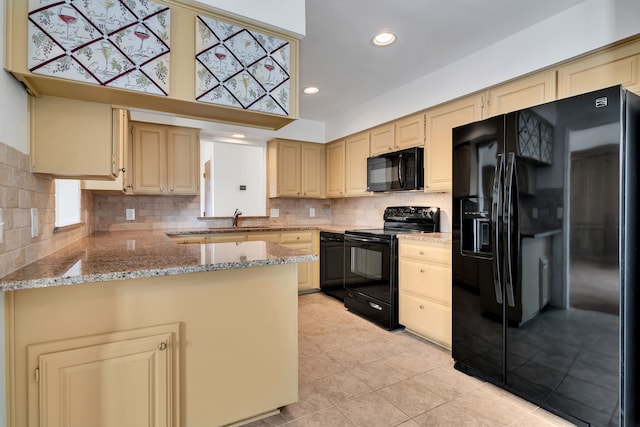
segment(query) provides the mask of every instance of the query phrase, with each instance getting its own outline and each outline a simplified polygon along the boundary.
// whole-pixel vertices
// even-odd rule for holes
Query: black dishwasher
[[[344,301],[345,290],[343,281],[344,269],[344,233],[324,232],[320,231],[320,288],[322,292],[338,299]]]

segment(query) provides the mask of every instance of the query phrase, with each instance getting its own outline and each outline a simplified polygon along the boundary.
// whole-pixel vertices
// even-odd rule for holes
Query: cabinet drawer
[[[281,236],[281,243],[288,243],[309,242],[313,242],[313,231],[301,231],[299,232],[283,232]]]
[[[263,241],[275,243],[279,243],[280,241],[280,234],[278,233],[268,233],[270,232],[262,233],[255,233],[251,232],[253,233],[248,233],[247,238],[248,241]]]
[[[417,296],[424,297],[437,303],[443,304],[450,307],[451,303],[451,270],[449,266],[445,266],[438,264],[432,264],[416,261],[409,259],[400,259],[399,264],[399,287],[401,292],[408,292]]]
[[[223,233],[212,235],[207,236],[206,243],[215,243],[236,242],[247,241],[247,233],[237,233],[233,232],[231,233]]]
[[[192,235],[190,236],[172,236],[171,239],[175,242],[179,244],[205,243],[206,243],[207,236],[197,235]]]
[[[411,257],[451,265],[451,245],[447,243],[439,243],[419,241],[415,241],[401,240],[399,246],[399,257]]]
[[[451,311],[449,308],[400,292],[399,297],[399,322],[403,325],[410,331],[426,339],[450,349],[451,347]]]

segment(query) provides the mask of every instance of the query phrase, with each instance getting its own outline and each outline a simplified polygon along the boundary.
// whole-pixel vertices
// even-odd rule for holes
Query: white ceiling
[[[309,84],[320,88],[320,94],[311,96],[300,93],[299,118],[325,122],[371,99],[393,90],[563,11],[586,0],[310,0],[306,0],[306,35],[300,42],[300,91]],[[179,124],[201,127],[202,135],[210,139],[223,140],[239,127],[191,120]],[[385,48],[377,47],[370,42],[373,35],[382,30],[393,31],[398,37],[397,43]],[[274,137],[277,133],[257,129],[243,128],[249,139],[264,140]],[[154,121],[151,117],[133,115],[134,119]]]

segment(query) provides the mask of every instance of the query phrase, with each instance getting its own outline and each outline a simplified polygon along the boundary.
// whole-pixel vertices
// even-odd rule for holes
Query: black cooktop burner
[[[401,233],[420,232],[430,233],[439,231],[439,221],[440,208],[413,206],[404,206],[402,207],[386,207],[384,214],[384,229],[359,229],[346,231],[345,234],[354,234],[363,236],[372,235],[379,237],[383,237],[387,236],[390,239]]]

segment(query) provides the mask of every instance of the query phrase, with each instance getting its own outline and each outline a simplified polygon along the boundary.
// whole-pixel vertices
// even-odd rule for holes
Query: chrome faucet
[[[235,228],[238,226],[238,217],[243,214],[241,213],[243,212],[238,209],[235,209],[233,216],[233,221],[232,225],[234,229]]]

